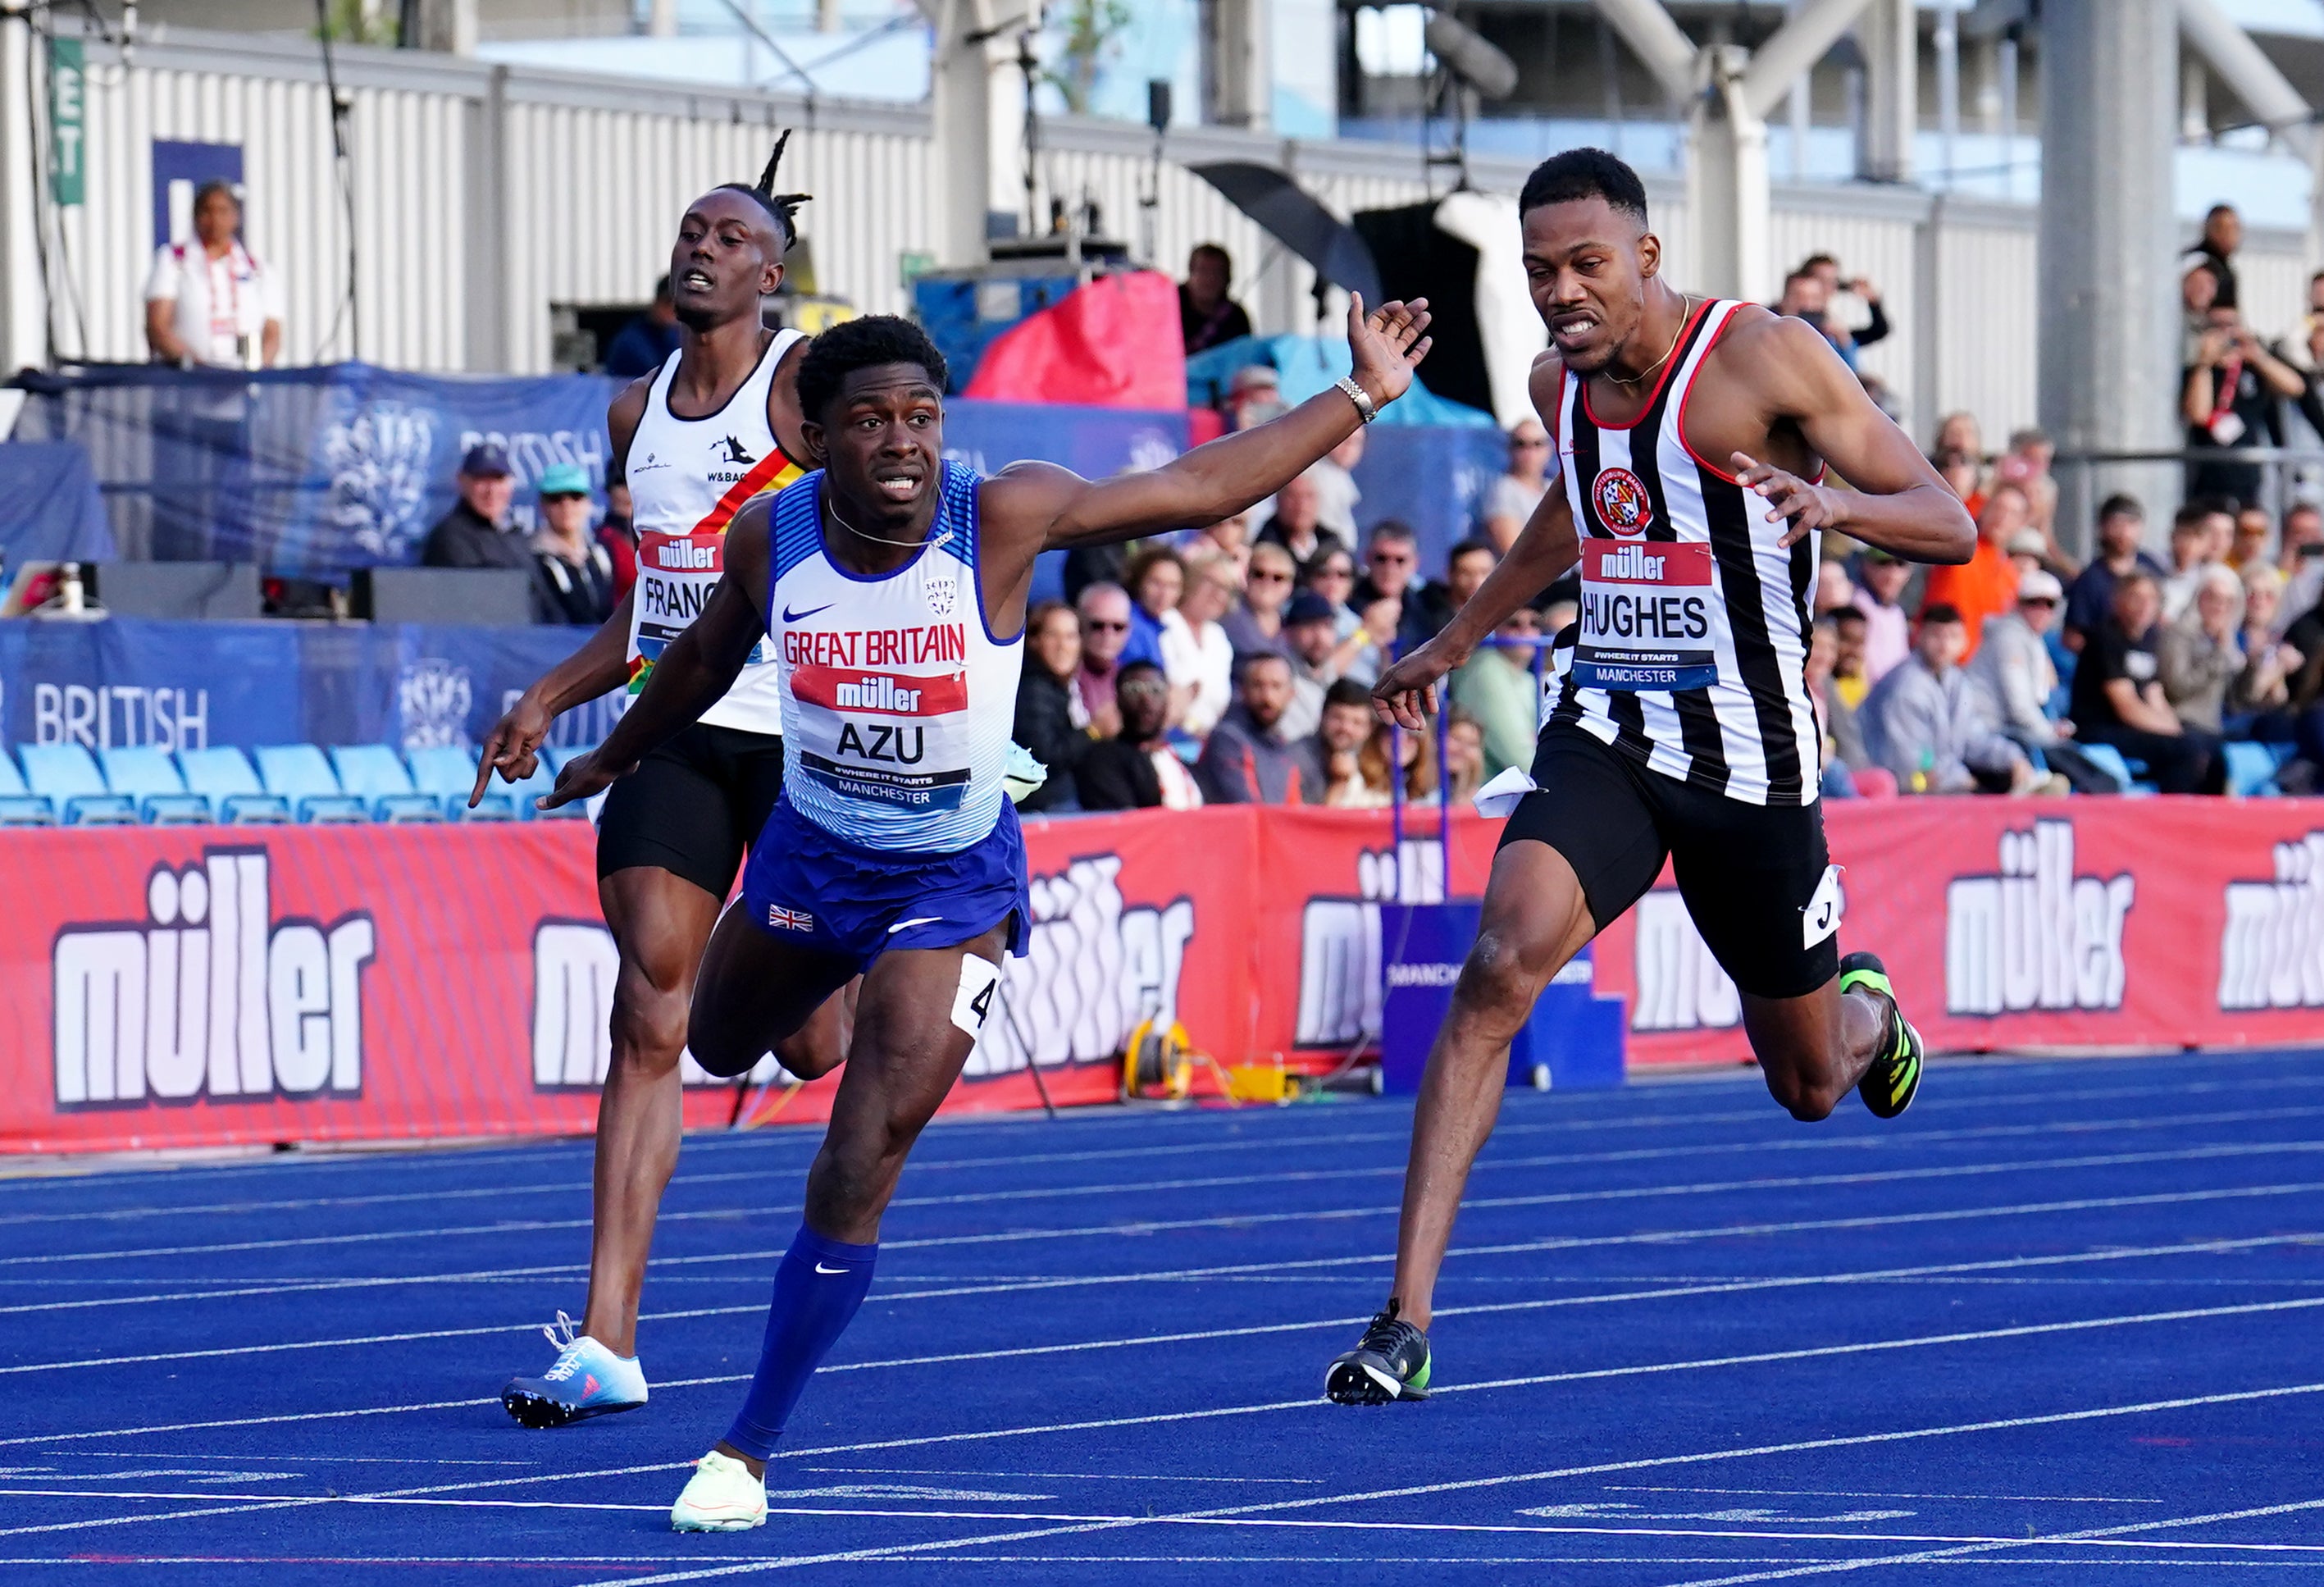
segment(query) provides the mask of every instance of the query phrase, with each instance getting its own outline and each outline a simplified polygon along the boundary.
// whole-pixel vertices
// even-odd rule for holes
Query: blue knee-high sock
[[[725,1438],[728,1444],[755,1458],[769,1459],[807,1381],[858,1309],[871,1286],[878,1246],[832,1241],[802,1225],[778,1270],[760,1361],[742,1407]]]

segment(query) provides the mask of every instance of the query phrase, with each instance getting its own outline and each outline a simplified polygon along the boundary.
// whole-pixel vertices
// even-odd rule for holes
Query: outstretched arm
[[[1433,687],[1443,676],[1463,664],[1480,642],[1521,607],[1568,571],[1580,558],[1580,544],[1561,472],[1549,475],[1549,486],[1508,551],[1443,631],[1383,671],[1373,689],[1373,706],[1380,718],[1418,732],[1434,704]],[[1554,354],[1542,355],[1530,375],[1531,395],[1545,426],[1554,434],[1563,378],[1563,368]]]
[[[1975,550],[1976,530],[1966,510],[1902,429],[1872,402],[1858,380],[1819,334],[1803,321],[1777,318],[1752,328],[1761,344],[1751,351],[1755,370],[1775,419],[1794,421],[1807,442],[1853,489],[1812,484],[1738,451],[1730,460],[1739,480],[1768,502],[1767,518],[1790,520],[1778,545],[1789,547],[1815,529],[1835,529],[1907,559],[1941,564],[1965,564]]]
[[[546,810],[591,797],[634,768],[645,756],[696,719],[729,690],[766,630],[761,613],[769,564],[769,512],[756,503],[735,518],[725,539],[725,571],[696,619],[663,650],[637,699],[599,747],[567,762],[540,807]]]
[[[1053,465],[1019,462],[985,484],[982,511],[988,525],[1035,540],[1026,551],[1113,542],[1170,529],[1216,523],[1268,497],[1348,438],[1362,422],[1353,399],[1333,388],[1273,421],[1194,448],[1159,469],[1090,482]],[[1360,298],[1351,298],[1347,326],[1355,380],[1378,408],[1402,395],[1430,344],[1425,300],[1391,302],[1366,317]]]

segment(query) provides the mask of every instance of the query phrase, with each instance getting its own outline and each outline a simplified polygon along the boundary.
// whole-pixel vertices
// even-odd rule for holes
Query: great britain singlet
[[[1003,640],[987,627],[980,583],[979,475],[970,467],[944,464],[938,512],[923,549],[900,568],[873,578],[848,573],[825,551],[822,524],[823,471],[807,474],[775,503],[767,629],[783,680],[788,764],[783,798],[815,825],[859,846],[913,853],[959,853],[991,834],[1004,802],[1003,776],[1021,667],[1023,633]]]
[[[754,495],[781,489],[800,477],[801,470],[782,452],[767,417],[770,391],[781,359],[801,335],[788,329],[777,332],[750,376],[719,411],[700,420],[680,419],[670,412],[667,397],[683,352],[673,352],[655,376],[624,464],[638,537],[637,579],[627,650],[629,694],[641,692],[659,653],[697,616],[723,574],[725,531],[736,512]],[[768,734],[782,732],[780,691],[770,646],[760,644],[728,692],[699,717],[706,724]]]
[[[1766,520],[1766,503],[1686,444],[1684,410],[1694,379],[1740,303],[1714,300],[1694,312],[1638,419],[1626,427],[1600,425],[1591,413],[1584,382],[1564,374],[1556,423],[1557,460],[1582,549],[1580,630],[1545,721],[1572,724],[1661,773],[1753,805],[1804,805],[1819,793],[1821,739],[1803,678],[1811,589],[1821,537],[1812,533],[1786,550],[1776,546],[1785,522]]]

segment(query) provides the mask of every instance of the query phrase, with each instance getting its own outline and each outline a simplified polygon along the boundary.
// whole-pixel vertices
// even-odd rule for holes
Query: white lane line
[[[1747,1583],[1941,1561],[2006,1551],[2117,1537],[2172,1527],[2190,1527],[2323,1509],[2324,1498],[2293,1502],[2022,1539],[2008,1539],[1875,1558],[1858,1558],[1700,1579],[1679,1587],[1736,1587]]]
[[[192,1165],[157,1163],[131,1168],[31,1176],[0,1176],[0,1197],[51,1189],[78,1191],[139,1184],[182,1186],[194,1180],[253,1175],[320,1174],[353,1169],[410,1170],[492,1165],[499,1159],[551,1154],[576,1144],[572,1138],[513,1138],[486,1145],[413,1142],[409,1149]],[[2107,1101],[2158,1096],[2245,1095],[2256,1091],[2313,1088],[2310,1075],[2265,1073],[2227,1080],[2210,1078],[2221,1066],[2282,1066],[2282,1053],[2207,1052],[2199,1069],[2159,1056],[2125,1060],[2112,1066],[2126,1070],[2190,1070],[2187,1080],[2134,1085],[2075,1087],[2040,1093],[2044,1103]],[[1217,1150],[1268,1149],[1278,1144],[1339,1141],[1343,1137],[1240,1135],[1254,1122],[1250,1114],[1172,1115],[1174,1131],[1213,1122],[1222,1134],[1210,1140],[1065,1153],[916,1161],[915,1167],[1006,1166],[1024,1161],[1093,1160]],[[2091,1062],[2008,1061],[1941,1065],[1947,1086],[1916,1100],[1916,1114],[1989,1110],[1990,1098],[1967,1093],[2021,1084],[2026,1076],[2065,1068],[2085,1074]],[[1767,1120],[1769,1105],[1763,1100],[1751,1108],[1538,1122],[1515,1121],[1497,1129],[1496,1139],[1524,1133],[1652,1128]],[[816,1142],[799,1132],[689,1132],[686,1149],[696,1156],[798,1148],[809,1156]],[[1051,1125],[1010,1117],[952,1116],[935,1121],[932,1145],[957,1136]],[[1075,1111],[1063,1123],[1075,1133],[1100,1134],[1156,1122],[1147,1116],[1112,1114],[1094,1109]],[[1750,1070],[1738,1066],[1735,1074],[1696,1083],[1716,1102],[1724,1092],[1747,1087],[1758,1093]],[[1556,1103],[1561,1110],[1637,1100],[1636,1093],[1568,1093]],[[1408,1128],[1346,1135],[1346,1140],[1408,1139]],[[136,1209],[143,1214],[165,1214],[176,1209],[167,1205]],[[1665,1105],[1685,1093],[1665,1091],[1655,1100]]]
[[[1598,1236],[1575,1236],[1455,1248],[1451,1255],[1463,1257],[1520,1254],[1950,1222],[2275,1197],[2324,1191],[2324,1182],[2296,1183],[2183,1191],[1826,1219],[1782,1221]],[[996,1279],[946,1287],[873,1291],[866,1304],[1162,1281],[1187,1281],[1257,1273],[1283,1273],[1358,1264],[1384,1264],[1393,1260],[1392,1251],[1129,1273]],[[309,1280],[250,1286],[231,1289],[105,1296],[0,1306],[0,1315],[423,1284],[504,1281],[510,1278],[578,1274],[579,1264],[547,1268]],[[726,1256],[654,1259],[650,1269],[695,1262],[779,1259],[780,1250]],[[1087,1232],[1094,1234],[1126,1233],[1134,1226],[1109,1226]]]
[[[1442,1307],[1434,1314],[1439,1317],[1740,1293],[1840,1284],[1872,1284],[1940,1278],[1956,1279],[2003,1270],[2304,1245],[2324,1241],[2323,1231],[2135,1248],[2109,1247],[2100,1250],[1822,1274],[1727,1277],[1685,1280],[1626,1280],[1654,1283],[1657,1287]],[[1369,1315],[1249,1325],[1106,1340],[1042,1344],[825,1365],[818,1370],[835,1372],[996,1360],[1348,1326],[1366,1322]],[[525,1323],[51,1361],[0,1366],[0,1376],[125,1365],[533,1332],[540,1324]],[[641,1315],[641,1323],[759,1313],[763,1304]],[[748,1380],[746,1374],[666,1381],[664,1388]],[[1345,1259],[1376,1264],[1387,1258],[1367,1257]],[[1591,1281],[1620,1285],[1620,1278],[1600,1278]],[[2163,1277],[2152,1283],[2194,1283]]]
[[[1542,1204],[1546,1201],[1595,1200],[1745,1188],[1863,1183],[1980,1173],[2002,1173],[2276,1154],[2301,1155],[2324,1151],[2324,1140],[2217,1143],[2159,1153],[2113,1153],[2101,1156],[1720,1182],[1711,1185],[1611,1187],[1590,1193],[1464,1200],[1465,1208]],[[591,1227],[587,1219],[535,1219],[422,1229],[394,1229],[263,1240],[0,1256],[0,1269],[113,1261],[127,1259],[213,1255],[224,1252],[332,1247],[539,1232]],[[1167,1191],[1315,1183],[1401,1175],[1401,1163],[1363,1169],[1303,1171],[1022,1189],[969,1195],[896,1197],[892,1209],[1103,1196]],[[1661,1161],[1767,1150],[1867,1150],[1881,1146],[1881,1138],[1828,1136],[1792,1141],[1571,1154],[1495,1163],[1493,1167],[1597,1167],[1619,1161]],[[797,1212],[796,1204],[743,1211],[730,1207],[661,1213],[659,1223],[760,1221],[770,1213]],[[886,1242],[892,1249],[1020,1237],[1001,1234]],[[1378,1209],[1367,1207],[1279,1217],[1372,1215]],[[1023,1237],[1066,1233],[1026,1231]],[[1167,1228],[1181,1224],[1158,1223],[1137,1227]]]
[[[2221,1307],[2194,1308],[1972,1331],[1895,1340],[1868,1341],[1664,1363],[1589,1369],[1445,1386],[1438,1393],[1476,1392],[1830,1358],[2095,1330],[2324,1308],[2324,1297]],[[902,1437],[787,1451],[785,1458],[798,1459],[867,1452],[1219,1418],[1314,1407],[1321,1401],[1311,1398],[1243,1406]],[[246,1426],[267,1426],[497,1403],[492,1398],[299,1413],[0,1439],[0,1447]],[[742,1382],[749,1374],[667,1380],[662,1390]],[[1310,1324],[1269,1326],[1234,1332],[1254,1334],[1358,1324],[1360,1317]],[[545,1478],[477,1479],[475,1485],[561,1479],[554,1473]],[[1593,1297],[1565,1297],[1564,1304],[1585,1302]]]
[[[2246,1403],[2324,1392],[2324,1382],[2310,1383],[1974,1422],[1602,1462],[1525,1473],[1442,1481],[1331,1497],[1308,1497],[1139,1518],[1126,1522],[1085,1524],[877,1549],[864,1549],[724,1564],[696,1570],[595,1582],[592,1587],[633,1587],[871,1559],[881,1560],[1155,1524],[1204,1522],[1281,1513],[1325,1505],[1372,1502],[1630,1472],[2068,1424],[2223,1404]]]
[[[1605,1490],[1659,1493],[1699,1493],[1755,1497],[1799,1497],[1821,1499],[1868,1498],[1897,1499],[2080,1504],[2160,1505],[2170,1501],[2159,1499],[2129,1499],[2080,1495],[1914,1492],[1834,1490],[1775,1490],[1664,1484],[1608,1484]]]
[[[586,1195],[586,1179],[538,1185],[466,1185],[457,1188],[369,1195],[95,1208],[78,1213],[19,1213],[0,1216],[0,1227],[24,1223],[146,1223],[156,1218],[352,1208],[536,1195]],[[1197,1141],[1114,1150],[1030,1153],[1018,1158],[961,1158],[912,1160],[916,1174],[1065,1162],[1118,1162],[1121,1159],[1406,1141],[1409,1130],[1380,1130],[1320,1136],[1256,1137],[1246,1141]],[[1907,1137],[1916,1145],[2128,1130],[2170,1130],[2192,1124],[2238,1124],[2324,1115],[2324,1105],[2291,1108],[2244,1108],[2215,1113],[2064,1120],[2030,1124],[1978,1124],[1956,1130],[1923,1130]],[[1477,1171],[1598,1162],[1635,1162],[1745,1150],[1888,1150],[1900,1136],[1828,1133],[1577,1155],[1545,1155],[1541,1158],[1480,1158]],[[1623,1120],[1563,1120],[1560,1122],[1514,1122],[1494,1131],[1494,1142],[1535,1134],[1601,1134],[1608,1130],[1654,1130],[1692,1122],[1766,1122],[1766,1107],[1715,1115],[1648,1115]],[[1082,1187],[1035,1187],[895,1201],[895,1206],[936,1206],[1110,1190],[1084,1184]],[[670,1187],[763,1180],[779,1168],[761,1167],[723,1174],[678,1174]],[[1184,1180],[1164,1187],[1260,1183],[1303,1176],[1289,1174]],[[1347,1170],[1345,1174],[1402,1174],[1404,1163]],[[1340,1178],[1336,1174],[1308,1174],[1305,1178]]]

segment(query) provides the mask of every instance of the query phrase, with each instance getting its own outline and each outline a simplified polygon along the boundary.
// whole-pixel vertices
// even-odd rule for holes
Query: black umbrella
[[[1277,241],[1312,265],[1324,281],[1362,297],[1368,309],[1378,307],[1380,295],[1378,270],[1370,248],[1351,228],[1335,217],[1285,172],[1271,167],[1245,161],[1222,161],[1190,168]]]

